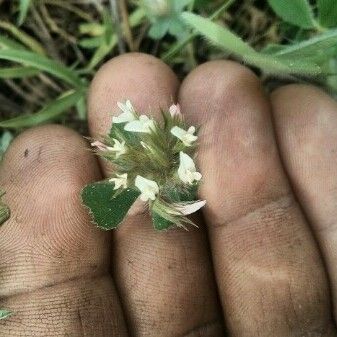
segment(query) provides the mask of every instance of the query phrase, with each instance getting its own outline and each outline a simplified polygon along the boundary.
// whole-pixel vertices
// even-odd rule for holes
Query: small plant
[[[163,120],[162,124],[145,115],[138,115],[129,100],[125,104],[118,103],[119,108],[123,111],[119,116],[113,118],[113,123],[110,133],[100,141],[95,141],[91,144],[99,155],[113,165],[114,172],[111,178],[106,181],[96,183],[86,186],[82,192],[82,198],[84,205],[88,207],[95,223],[100,227],[107,230],[117,227],[123,220],[138,197],[143,204],[148,206],[152,217],[154,228],[158,230],[167,229],[173,225],[186,228],[185,224],[194,224],[186,216],[195,212],[205,205],[205,201],[196,200],[198,186],[202,176],[197,170],[193,159],[195,155],[197,142],[196,128],[192,126],[188,127],[184,121],[178,105],[172,105],[168,111],[162,111]]]
[[[142,0],[141,2],[149,19],[151,23],[151,27],[148,33],[151,38],[157,39],[161,39],[168,33],[174,36],[178,39],[181,39],[186,36],[186,26],[180,16],[186,6],[188,6],[193,1],[189,0]]]

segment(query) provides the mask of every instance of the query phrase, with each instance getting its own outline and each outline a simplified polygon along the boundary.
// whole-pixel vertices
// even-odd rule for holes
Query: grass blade
[[[75,106],[80,99],[84,96],[85,92],[82,90],[72,90],[65,93],[58,98],[54,101],[46,105],[46,106],[36,113],[31,115],[20,116],[6,121],[0,122],[0,128],[9,128],[18,129],[28,127],[30,127],[53,120],[63,114],[67,110],[73,106]]]
[[[9,68],[0,68],[0,78],[6,79],[21,78],[29,77],[34,76],[40,73],[40,71],[35,68],[31,67],[11,67]]]
[[[8,50],[0,50],[0,59],[16,62],[35,68],[48,73],[76,87],[82,87],[86,84],[78,76],[76,72],[46,57],[28,51],[7,49]]]
[[[33,38],[22,30],[18,29],[15,25],[5,21],[0,20],[0,28],[1,28],[7,31],[12,34],[15,38],[34,52],[41,55],[45,55],[46,53],[43,47],[37,40]]]
[[[28,13],[29,8],[31,4],[31,0],[20,0],[19,7],[19,11],[18,24],[19,26],[22,25],[25,20]]]

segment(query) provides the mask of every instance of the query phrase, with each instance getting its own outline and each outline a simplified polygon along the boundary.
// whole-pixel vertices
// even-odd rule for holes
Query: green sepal
[[[92,217],[94,223],[100,228],[106,230],[117,228],[119,224],[123,221],[129,210],[140,194],[138,190],[128,188],[123,190],[114,190],[114,184],[109,182],[104,181],[91,184],[84,187],[81,194],[83,204],[88,208]]]
[[[0,320],[7,318],[10,316],[11,316],[12,313],[8,310],[2,309],[0,309]]]
[[[160,230],[165,230],[173,226],[174,224],[174,223],[164,218],[154,211],[151,212],[152,217],[153,227],[157,230],[162,231]]]

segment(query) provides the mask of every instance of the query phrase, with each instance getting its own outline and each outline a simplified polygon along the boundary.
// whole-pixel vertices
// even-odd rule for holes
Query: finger
[[[179,229],[161,233],[154,231],[148,214],[139,213],[126,220],[114,234],[112,266],[133,336],[179,336],[202,333],[206,336],[221,336],[222,332],[215,288],[209,256],[207,250],[207,240],[203,230],[191,230],[187,232]],[[89,100],[89,127],[93,135],[106,133],[111,125],[112,112],[116,110],[117,101],[131,100],[137,110],[143,113],[150,111],[158,117],[160,108],[167,108],[175,98],[178,85],[177,79],[168,67],[153,57],[141,54],[129,54],[114,59],[101,68],[92,83]]]
[[[313,87],[301,85],[291,85],[279,89],[273,93],[272,98],[276,131],[284,163],[299,199],[310,221],[323,253],[330,276],[333,299],[336,307],[337,297],[337,187],[337,103],[325,93]],[[337,315],[335,310],[335,318],[337,321]]]
[[[80,191],[84,184],[100,178],[97,162],[86,148],[83,139],[73,131],[60,126],[44,126],[24,132],[14,142],[6,154],[0,172],[0,185],[7,191],[6,200],[12,211],[11,219],[0,228],[0,286],[1,308],[7,308],[13,311],[13,316],[6,320],[0,322],[0,336],[6,336],[102,336],[125,336],[125,327],[121,311],[109,272],[109,241],[107,236],[92,226],[84,209],[79,200]]]
[[[208,201],[204,212],[208,226],[215,271],[226,320],[231,336],[275,336],[326,335],[332,328],[327,282],[319,253],[306,222],[292,194],[281,165],[275,144],[269,113],[269,104],[256,77],[246,68],[229,61],[218,61],[202,65],[189,75],[182,86],[180,95],[182,107],[191,122],[201,126],[199,160],[201,171],[204,175],[201,192],[202,198]]]

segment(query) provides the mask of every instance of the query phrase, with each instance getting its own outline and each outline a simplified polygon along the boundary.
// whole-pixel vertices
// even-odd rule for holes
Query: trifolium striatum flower
[[[112,120],[112,122],[116,124],[130,122],[136,119],[136,117],[135,110],[130,101],[131,100],[128,100],[124,103],[118,102],[117,104],[120,109],[120,110],[124,111],[118,116],[114,116]]]
[[[200,181],[202,177],[201,173],[197,172],[195,164],[193,160],[190,156],[185,153],[181,151],[180,154],[180,164],[178,170],[178,175],[181,181],[188,184],[193,184],[194,181]]]
[[[154,130],[155,126],[154,120],[150,119],[149,117],[145,115],[141,115],[140,117],[139,115],[139,119],[131,121],[126,124],[124,128],[125,130],[131,132],[150,133]]]
[[[127,173],[122,174],[118,174],[117,172],[116,177],[108,179],[110,180],[108,181],[114,183],[114,190],[117,190],[121,188],[127,188],[127,177],[128,179]]]
[[[140,191],[141,192],[140,199],[145,202],[149,200],[155,201],[156,197],[156,196],[159,192],[159,187],[157,183],[155,181],[147,179],[143,177],[138,175],[135,180],[135,185]]]
[[[199,138],[193,134],[197,131],[196,130],[194,126],[189,127],[187,131],[177,126],[175,126],[171,129],[171,133],[176,137],[182,141],[184,145],[188,147],[193,145],[192,144]]]
[[[166,109],[158,108],[162,113],[162,120],[156,120],[149,115],[142,114],[135,110],[128,99],[125,103],[117,103],[122,112],[120,116],[114,117],[109,133],[100,137],[103,141],[93,141],[91,145],[97,148],[96,153],[109,163],[112,173],[107,180],[90,184],[85,187],[82,192],[82,200],[85,206],[89,208],[93,221],[100,227],[106,230],[118,227],[128,215],[131,208],[138,200],[147,206],[155,229],[160,230],[166,230],[173,226],[185,229],[187,225],[195,225],[188,216],[206,205],[206,200],[198,200],[197,191],[202,175],[198,171],[193,159],[197,149],[195,142],[198,138],[196,128],[188,125],[185,121],[179,105],[175,103]]]
[[[110,151],[115,152],[116,156],[116,158],[120,158],[119,157],[127,152],[127,148],[125,144],[125,141],[120,141],[117,139],[113,138],[114,144],[114,146],[109,149]]]

